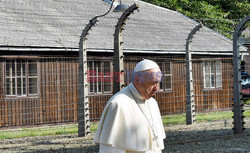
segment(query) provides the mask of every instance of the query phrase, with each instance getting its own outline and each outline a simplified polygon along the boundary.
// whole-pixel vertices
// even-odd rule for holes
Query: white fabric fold
[[[96,143],[100,143],[105,145],[109,145],[116,148],[133,151],[146,151],[158,149],[162,150],[164,147],[163,139],[165,138],[165,133],[157,103],[154,98],[144,101],[148,103],[148,104],[153,117],[154,117],[153,126],[154,129],[152,129],[147,120],[145,116],[140,109],[135,101],[142,101],[143,99],[132,83],[131,84],[119,92],[108,101],[105,107],[99,123],[98,129],[95,136],[94,141]],[[157,139],[153,140],[154,136],[153,131],[157,134]],[[156,146],[156,141],[158,145]]]

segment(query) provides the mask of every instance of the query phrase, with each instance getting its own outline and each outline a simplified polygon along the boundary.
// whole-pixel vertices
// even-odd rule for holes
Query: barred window
[[[222,62],[220,61],[205,61],[203,65],[204,65],[203,68],[203,74],[204,76],[203,75],[204,81],[204,88],[217,88],[222,87]]]
[[[38,65],[36,60],[18,59],[8,59],[6,60],[5,75],[5,80],[6,80],[5,84],[6,92],[6,96],[28,96],[37,95],[38,93]]]
[[[112,62],[108,61],[88,61],[88,79],[89,93],[93,93],[91,94],[98,93],[110,93],[112,92],[112,88],[113,80],[111,70]]]
[[[162,72],[162,76],[163,74],[162,79],[160,85],[160,90],[171,90],[172,88],[172,77],[171,66],[171,62],[169,61],[166,61],[162,62],[158,62],[158,66],[159,65]]]

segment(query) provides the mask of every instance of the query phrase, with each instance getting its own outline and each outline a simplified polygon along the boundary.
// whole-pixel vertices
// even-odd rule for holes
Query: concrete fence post
[[[234,134],[238,134],[243,133],[244,129],[244,114],[243,116],[244,108],[244,104],[242,99],[242,95],[241,76],[241,68],[240,64],[241,60],[240,54],[239,47],[240,46],[238,41],[241,34],[244,28],[243,28],[246,23],[250,20],[250,15],[248,15],[248,16],[241,20],[237,26],[236,27],[233,36],[233,114],[234,122],[233,120],[234,129],[233,127]]]
[[[192,56],[191,45],[192,39],[196,32],[201,28],[202,28],[202,24],[199,24],[190,32],[188,37],[186,41],[186,124],[191,124],[195,123],[195,110],[194,93],[193,83],[192,66]]]
[[[114,94],[120,91],[124,86],[124,75],[125,75],[123,62],[124,58],[123,51],[123,40],[122,33],[124,29],[124,27],[128,18],[133,12],[135,10],[139,8],[138,4],[134,4],[131,6],[124,12],[123,13],[119,19],[115,29],[114,38],[114,57],[113,61],[114,67],[114,71],[113,90],[113,94]]]

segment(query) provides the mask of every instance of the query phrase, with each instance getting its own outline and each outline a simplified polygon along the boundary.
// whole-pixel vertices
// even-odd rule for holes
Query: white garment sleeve
[[[111,145],[100,144],[99,153],[126,153],[126,150],[121,149],[112,147]]]

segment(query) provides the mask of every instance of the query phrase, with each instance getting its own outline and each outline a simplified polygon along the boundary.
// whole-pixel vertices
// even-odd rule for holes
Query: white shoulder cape
[[[102,114],[96,134],[94,140],[95,143],[100,143],[127,150],[136,151],[144,151],[151,150],[153,146],[152,145],[153,137],[152,130],[148,122],[136,103],[127,86],[127,87],[122,90],[110,99],[106,105]],[[158,139],[159,148],[163,150],[164,146],[163,140],[165,137],[165,133],[162,122],[161,117],[157,103],[152,97],[150,100],[150,106],[153,118],[154,118],[154,122]]]

